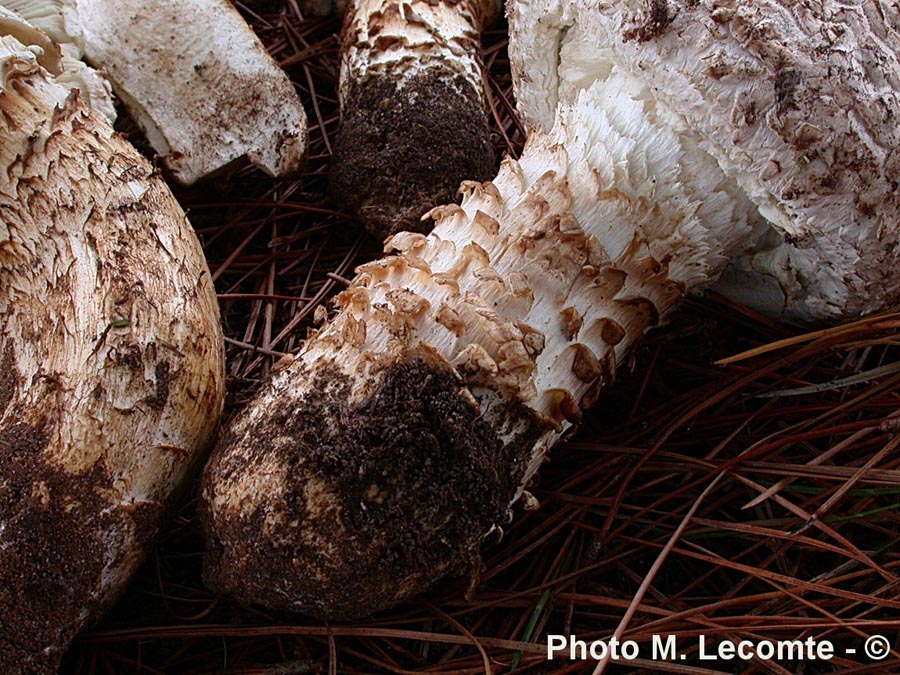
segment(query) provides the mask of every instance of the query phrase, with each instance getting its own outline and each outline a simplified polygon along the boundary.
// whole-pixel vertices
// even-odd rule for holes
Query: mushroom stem
[[[510,504],[520,496],[551,446],[596,398],[645,331],[661,322],[686,294],[713,277],[753,234],[759,223],[755,208],[689,136],[671,127],[640,82],[613,67],[608,76],[559,108],[552,132],[533,131],[519,162],[507,158],[492,183],[463,183],[463,203],[431,210],[437,224],[430,236],[400,232],[386,243],[396,255],[360,267],[352,285],[338,297],[340,312],[260,394],[227,430],[204,474],[201,513],[209,540],[204,576],[212,587],[243,599],[329,618],[362,616],[420,592],[444,575],[459,572],[476,563],[480,541],[505,521]]]
[[[451,200],[461,179],[489,179],[495,165],[486,109],[480,42],[481,30],[497,17],[500,3],[495,0],[355,0],[347,10],[343,32],[340,84],[341,127],[335,142],[329,189],[335,201],[358,213],[368,230],[379,239],[402,230],[423,230],[422,215],[435,205]]]
[[[199,242],[169,189],[147,161],[99,116],[84,106],[78,94],[55,82],[40,62],[43,52],[33,36],[4,21],[0,29],[0,215],[0,614],[0,673],[55,673],[68,642],[118,597],[148,551],[171,498],[196,468],[215,431],[223,400],[224,368],[217,302]]]
[[[421,591],[438,578],[471,565],[484,534],[501,525],[509,504],[521,494],[551,445],[594,399],[644,331],[657,324],[689,293],[714,281],[732,257],[742,253],[741,273],[782,291],[761,297],[765,311],[806,321],[850,317],[900,301],[900,277],[893,273],[900,254],[900,193],[897,189],[900,99],[900,36],[897,11],[884,3],[676,0],[602,2],[527,0],[510,3],[511,57],[520,113],[535,127],[520,161],[506,161],[492,184],[465,183],[463,204],[435,208],[436,229],[429,237],[401,232],[388,245],[401,253],[365,267],[339,299],[340,312],[232,425],[204,474],[202,513],[209,540],[205,575],[215,587],[249,600],[328,617],[363,615]]]

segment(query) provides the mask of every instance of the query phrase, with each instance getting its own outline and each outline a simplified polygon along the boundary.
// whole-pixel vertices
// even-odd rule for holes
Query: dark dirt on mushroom
[[[312,390],[317,393],[268,417],[270,426],[249,431],[258,441],[244,453],[234,451],[235,437],[225,437],[205,475],[205,488],[221,487],[269,453],[282,453],[277,463],[289,467],[285,482],[287,491],[271,509],[259,507],[250,517],[233,516],[218,508],[214,523],[207,504],[202,517],[210,544],[206,560],[206,579],[215,590],[241,592],[241,599],[328,617],[358,617],[416,593],[448,573],[459,573],[476,563],[483,533],[504,520],[504,515],[522,477],[534,443],[544,426],[525,406],[511,403],[524,428],[505,444],[490,423],[482,419],[478,408],[461,396],[459,381],[448,371],[435,368],[419,357],[386,368],[372,396],[357,405],[347,405],[351,382],[334,369],[325,369],[316,376]],[[275,536],[258,536],[273,512],[281,512],[281,505],[300,525],[281,523]],[[321,508],[326,499],[310,499],[307,486],[321,480],[340,508]],[[310,535],[324,546],[306,545]],[[272,442],[287,437],[291,443]]]
[[[374,75],[353,86],[345,104],[341,129],[335,141],[330,190],[332,200],[343,207],[358,212],[370,233],[381,238],[402,230],[423,231],[431,226],[420,221],[421,216],[437,204],[454,201],[461,180],[488,180],[494,174],[494,159],[490,132],[479,95],[462,76],[449,79],[435,73],[404,77],[402,89],[389,75]]]
[[[65,472],[43,459],[42,454],[54,429],[52,420],[38,427],[16,422],[0,427],[0,473],[4,478],[0,488],[0,511],[4,519],[4,539],[8,544],[0,549],[0,673],[55,672],[61,655],[60,645],[66,645],[83,622],[82,615],[86,610],[94,614],[99,608],[103,571],[111,561],[105,556],[104,534],[133,529],[156,531],[162,516],[160,505],[144,503],[129,510],[107,508],[107,497],[97,491],[96,486],[114,484],[100,462],[79,476]],[[46,645],[57,646],[42,654]]]

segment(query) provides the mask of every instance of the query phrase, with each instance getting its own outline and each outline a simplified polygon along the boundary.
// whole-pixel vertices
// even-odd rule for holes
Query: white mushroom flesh
[[[188,185],[244,157],[270,175],[282,176],[299,170],[307,142],[306,116],[299,98],[287,75],[276,65],[249,26],[227,0],[149,0],[66,0],[64,5],[65,29],[74,35],[87,60],[109,77],[115,91],[176,180]]]

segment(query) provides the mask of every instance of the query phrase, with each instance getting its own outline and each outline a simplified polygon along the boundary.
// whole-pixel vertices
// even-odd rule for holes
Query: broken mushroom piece
[[[430,236],[400,232],[387,243],[398,254],[359,268],[357,278],[338,298],[340,311],[268,385],[226,431],[204,473],[200,510],[208,541],[204,575],[211,587],[241,599],[329,618],[361,616],[423,591],[443,575],[461,572],[476,561],[481,540],[501,525],[553,444],[595,399],[640,337],[679,305],[684,295],[711,283],[733,257],[768,236],[772,221],[807,232],[823,257],[822,281],[812,280],[792,311],[836,307],[832,272],[842,268],[843,241],[871,242],[874,257],[856,267],[895,261],[889,245],[896,240],[897,195],[886,191],[892,161],[855,163],[851,158],[872,157],[877,143],[894,144],[897,131],[886,122],[900,111],[897,61],[900,45],[877,13],[828,1],[809,8],[763,1],[752,25],[706,1],[674,3],[611,3],[512,3],[512,36],[521,105],[535,127],[519,161],[507,160],[492,183],[465,183],[463,203],[433,209],[436,227]],[[848,314],[876,307],[896,293],[896,279],[840,305]],[[841,82],[820,78],[807,85],[798,49],[814,49]],[[820,170],[836,180],[818,208],[802,190],[810,186]],[[779,53],[784,64],[801,69],[800,80],[786,91],[783,78],[765,76]],[[808,144],[793,106],[838,146]],[[839,30],[823,18],[838,15],[857,37],[797,40],[802,35],[827,36]],[[879,94],[881,102],[853,108],[852,89]],[[883,200],[882,210],[866,221],[860,195]],[[783,162],[784,179],[757,175],[772,161]],[[765,187],[786,179],[780,200]],[[844,221],[846,228],[823,224],[826,216]],[[840,101],[861,116],[836,112]],[[878,221],[877,231],[853,230]]]
[[[354,0],[347,11],[343,30],[340,84],[341,126],[334,143],[329,190],[334,201],[357,213],[369,232],[380,239],[402,230],[423,230],[431,226],[421,218],[431,207],[453,200],[462,179],[486,180],[495,172],[494,155],[487,116],[480,40],[482,28],[494,21],[500,11],[500,0]]]
[[[894,273],[900,254],[900,193],[898,189],[900,132],[896,121],[900,100],[900,11],[879,1],[798,3],[790,0],[762,0],[754,2],[664,0],[597,3],[543,0],[510,3],[510,55],[519,110],[526,123],[551,128],[558,102],[572,101],[583,88],[615,71],[631,76],[647,88],[648,103],[695,140],[740,187],[771,225],[729,267],[716,288],[765,314],[801,323],[847,320],[900,302],[900,274]]]
[[[56,673],[60,657],[77,631],[95,620],[115,600],[146,555],[173,494],[184,485],[214,435],[223,400],[224,370],[222,340],[216,297],[201,248],[181,208],[149,163],[99,116],[84,105],[79,94],[55,82],[43,64],[47,52],[22,21],[0,12],[0,257],[0,673]],[[54,73],[60,64],[46,63]]]
[[[66,29],[74,36],[88,61],[107,75],[115,91],[174,178],[187,186],[243,157],[270,175],[281,176],[298,171],[307,145],[306,117],[301,102],[286,74],[274,63],[255,34],[227,0],[71,0],[63,6]]]

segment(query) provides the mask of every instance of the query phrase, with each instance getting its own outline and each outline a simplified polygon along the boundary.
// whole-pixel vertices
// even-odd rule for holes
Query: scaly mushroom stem
[[[423,230],[428,226],[420,219],[431,207],[451,200],[462,179],[486,180],[494,171],[494,158],[486,110],[480,43],[481,30],[499,14],[499,0],[355,0],[347,11],[342,39],[343,49],[340,80],[341,128],[335,140],[330,182],[331,198],[358,214],[369,231],[379,239],[402,230]]]
[[[506,160],[493,183],[464,183],[462,206],[441,206],[430,213],[438,221],[431,236],[402,232],[387,242],[399,254],[360,267],[352,285],[338,297],[340,313],[268,384],[222,438],[204,474],[201,511],[208,538],[205,578],[212,587],[247,601],[329,617],[359,617],[421,592],[436,580],[474,564],[483,537],[505,521],[510,504],[519,497],[553,444],[614,377],[617,368],[646,330],[658,324],[688,292],[716,274],[759,225],[755,209],[703,150],[659,115],[645,86],[613,67],[608,77],[560,108],[553,131],[532,133],[520,161]]]
[[[214,433],[223,402],[224,363],[216,297],[199,243],[174,197],[146,160],[101,118],[83,105],[78,94],[55,82],[38,61],[33,36],[4,20],[0,40],[0,225],[0,587],[0,673],[56,673],[61,655],[77,631],[94,620],[116,599],[147,553],[171,497],[193,471]]]
[[[123,103],[177,182],[190,184],[244,157],[270,175],[279,176],[298,171],[307,144],[306,118],[302,105],[288,77],[272,60],[255,34],[227,0],[73,0],[64,7],[65,28],[72,32],[88,61],[105,72]]]

